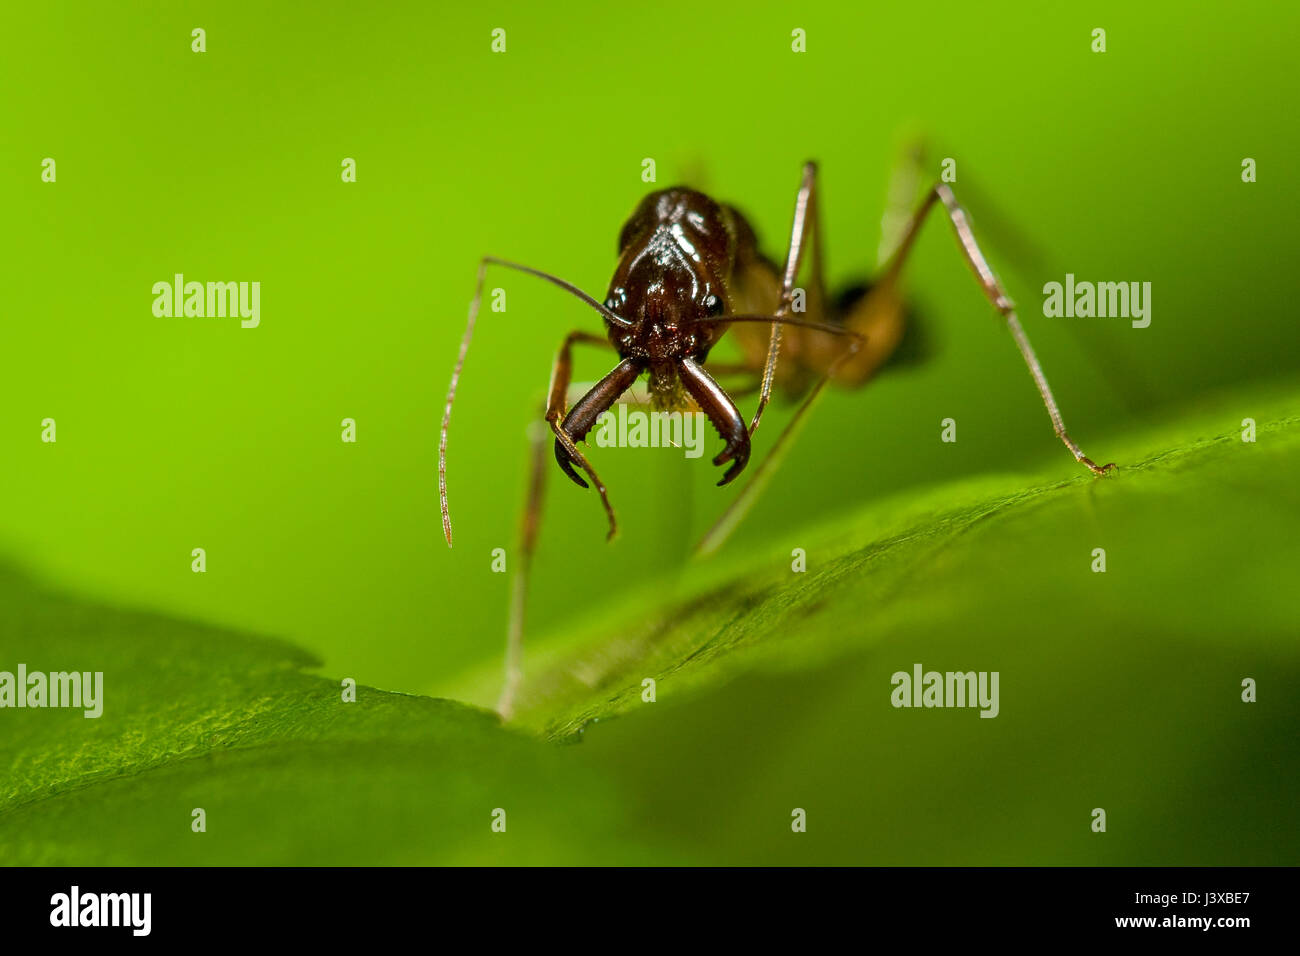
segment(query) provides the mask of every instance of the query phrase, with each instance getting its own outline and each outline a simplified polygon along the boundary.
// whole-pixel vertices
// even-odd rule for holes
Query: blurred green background
[[[321,656],[325,671],[391,690],[440,694],[500,660],[508,579],[489,571],[491,549],[512,548],[524,484],[525,438],[564,332],[599,326],[591,312],[539,281],[499,272],[488,283],[508,290],[508,312],[485,315],[467,364],[448,452],[456,549],[442,544],[436,494],[437,425],[480,255],[490,252],[552,271],[600,296],[609,277],[618,227],[644,192],[641,159],[655,158],[661,187],[689,173],[749,214],[775,256],[787,231],[801,161],[819,159],[830,274],[837,284],[863,275],[873,260],[889,171],[906,136],[920,132],[959,164],[955,188],[980,224],[1013,226],[1033,247],[986,234],[988,252],[1016,298],[1076,438],[1101,461],[1110,437],[1220,386],[1294,376],[1300,359],[1292,293],[1295,159],[1295,9],[1275,4],[920,4],[568,5],[561,11],[510,5],[167,3],[11,7],[0,40],[0,192],[6,320],[0,326],[4,499],[0,543],[6,558],[78,593],[286,639]],[[784,470],[729,547],[741,552],[886,494],[987,471],[1045,466],[1073,477],[1012,344],[975,287],[943,222],[928,225],[911,268],[911,290],[939,351],[931,364],[825,400]],[[623,538],[606,546],[597,502],[552,474],[530,615],[534,649],[633,587],[679,575],[687,547],[735,492],[713,488],[714,468],[667,452],[599,450],[596,459],[622,517]],[[1044,320],[1040,287],[1070,271],[1081,279],[1151,281],[1154,319],[1145,331],[1113,319]],[[244,331],[235,320],[155,319],[150,286],[181,271],[194,280],[260,280],[262,326]],[[608,355],[581,354],[577,374],[587,380],[608,370]],[[768,447],[788,409],[771,412],[755,453]],[[940,418],[960,420],[957,445],[937,441]],[[1258,183],[1241,183],[1242,157],[1258,160]],[[58,444],[39,441],[43,418],[58,420]],[[193,547],[207,549],[208,573],[190,573]],[[58,183],[41,183],[42,158],[57,159]],[[342,418],[357,420],[357,444],[339,441]],[[342,158],[357,159],[358,182],[340,182]],[[1107,53],[1090,52],[1092,28],[1107,29]],[[207,30],[207,53],[191,53],[191,28]],[[807,54],[790,52],[793,28],[807,30]],[[507,53],[489,52],[495,27],[507,30]]]

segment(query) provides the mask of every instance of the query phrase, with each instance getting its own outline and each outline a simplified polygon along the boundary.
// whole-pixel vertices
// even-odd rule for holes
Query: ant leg
[[[523,651],[528,593],[532,566],[545,500],[546,473],[549,469],[547,450],[550,433],[542,421],[534,421],[529,428],[529,480],[526,492],[525,505],[519,529],[518,549],[514,564],[508,620],[504,682],[496,708],[503,720],[511,719],[518,690],[523,678]],[[567,398],[579,399],[594,386],[593,381],[579,384],[569,384]],[[650,405],[650,396],[629,389],[630,398],[625,404],[637,406]]]
[[[855,344],[832,361],[812,386],[780,433],[776,441],[741,491],[693,548],[693,557],[700,558],[713,554],[723,545],[753,506],[784,459],[806,419],[824,392],[825,386],[834,379],[842,364],[854,362],[860,348]]]
[[[544,500],[548,430],[539,422],[532,422],[529,428],[529,445],[530,477],[526,494],[525,507],[519,530],[519,545],[512,582],[508,625],[504,683],[496,708],[504,721],[512,717],[514,699],[523,676],[522,655],[527,596],[533,558]]]
[[[820,315],[824,308],[825,290],[821,252],[821,230],[816,201],[816,163],[808,162],[804,165],[801,184],[797,195],[789,248],[782,277],[780,300],[774,317],[781,318],[791,315],[796,280],[802,264],[805,248],[811,243],[812,288],[808,304],[813,314]],[[768,352],[763,371],[759,402],[748,430],[752,437],[760,422],[763,412],[769,402],[782,339],[782,324],[774,323],[771,330]]]
[[[881,232],[875,267],[876,274],[881,272],[886,264],[901,245],[909,229],[917,197],[922,184],[923,166],[926,151],[923,142],[916,140],[905,145],[896,159],[891,170],[884,211],[881,218]]]
[[[891,258],[883,274],[862,306],[868,314],[874,311],[885,317],[893,312],[899,276],[925,217],[936,202],[944,203],[964,256],[991,302],[1004,318],[1035,382],[1057,435],[1077,460],[1099,476],[1115,468],[1113,463],[1099,466],[1086,456],[1068,433],[1038,359],[1019,322],[1012,304],[978,246],[964,211],[947,185],[940,183],[933,187],[902,233],[892,237],[887,223],[881,247],[892,247]],[[780,464],[801,424],[818,400],[827,382],[833,378],[841,362],[847,361],[853,368],[853,353],[846,353],[834,362],[812,388],[748,483],[698,543],[694,552],[696,556],[705,556],[718,550],[751,508]],[[867,335],[868,351],[862,353],[866,363],[853,378],[863,382],[874,371],[875,359],[869,352],[872,337]],[[855,325],[854,317],[850,317],[847,324]]]
[[[816,203],[816,163],[810,161],[804,165],[801,185],[797,195],[790,243],[782,276],[780,302],[774,317],[786,317],[792,312],[794,287],[803,259],[805,247],[811,245],[812,288],[807,302],[815,316],[824,314],[826,298],[822,254],[821,226]],[[830,376],[841,360],[848,358],[857,351],[856,346],[832,362],[827,372],[814,384],[782,431],[773,447],[737,497],[696,545],[693,555],[700,557],[713,553],[721,546],[748,512],[783,459],[804,418],[815,404]],[[770,398],[777,360],[780,354],[782,326],[778,323],[773,325],[763,372],[756,386],[760,394],[759,403],[748,430],[751,437],[756,430]],[[748,370],[743,366],[736,367],[715,365],[711,370],[723,374]],[[752,389],[744,389],[738,394],[746,394]]]
[[[983,243],[1008,264],[1021,278],[1031,283],[1040,282],[1043,275],[1062,275],[1065,271],[1038,238],[1007,214],[974,177],[968,168],[962,175],[963,197],[981,211],[980,235]],[[1111,339],[1085,335],[1077,323],[1065,323],[1064,328],[1073,341],[1072,348],[1087,357],[1096,378],[1134,414],[1154,403],[1153,387],[1140,366],[1134,364],[1126,353],[1114,347]],[[881,257],[876,266],[879,273],[901,239],[910,220],[922,187],[931,181],[931,155],[945,155],[923,139],[916,139],[903,150],[896,167],[889,195],[889,208],[882,222]]]
[[[438,467],[438,479],[440,506],[444,536],[448,546],[452,546],[452,531],[448,503],[446,472],[446,457],[449,428],[453,404],[461,374],[472,339],[479,311],[488,265],[494,265],[524,273],[544,280],[562,289],[600,313],[609,325],[627,328],[631,323],[611,312],[604,306],[571,283],[549,273],[493,256],[485,256],[480,259],[474,295],[469,306],[466,326],[448,389],[440,431]]]
[[[943,155],[927,137],[914,136],[901,146],[891,171],[885,209],[881,221],[881,236],[874,273],[879,274],[899,247],[907,233],[923,188],[929,184],[934,155]],[[987,191],[978,189],[969,169],[963,173],[963,193],[968,199],[975,197],[975,203],[982,211],[981,233],[988,244],[1006,254],[1006,261],[1023,276],[1033,278],[1045,273],[1059,271],[1048,267],[1041,246],[1009,219],[1000,215],[995,203],[989,201]]]
[[[520,530],[520,546],[512,585],[507,637],[505,680],[497,708],[504,719],[511,717],[515,695],[522,676],[522,650],[527,592],[543,501],[545,460],[545,432],[535,422],[530,434],[530,476],[524,514]],[[560,423],[566,413],[572,374],[572,347],[579,343],[609,348],[611,344],[605,338],[579,330],[569,333],[564,339],[553,367],[544,416],[546,423],[574,462],[584,469],[597,487],[609,521],[608,537],[613,538],[617,527],[615,515],[603,484]]]
[[[553,369],[545,417],[555,437],[571,460],[586,472],[599,493],[608,521],[607,541],[613,539],[617,532],[617,520],[605,486],[591,465],[565,429],[562,423],[567,411],[567,396],[572,376],[572,347],[577,342],[608,348],[612,347],[606,338],[582,331],[573,331],[568,334],[562,344]],[[582,485],[586,485],[568,469],[575,480]]]
[[[1113,462],[1100,467],[1086,456],[1068,433],[1047,380],[1035,353],[1016,315],[1014,306],[990,266],[976,240],[964,210],[957,201],[951,189],[945,183],[936,183],[927,194],[923,204],[913,217],[886,271],[883,281],[891,282],[896,279],[904,264],[928,212],[938,202],[942,203],[958,239],[963,255],[988,299],[1003,317],[1035,382],[1056,434],[1075,458],[1099,476],[1114,468]]]

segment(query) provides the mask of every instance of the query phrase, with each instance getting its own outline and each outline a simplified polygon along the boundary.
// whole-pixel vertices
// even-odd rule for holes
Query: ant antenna
[[[454,398],[479,311],[487,266],[493,264],[535,276],[556,285],[597,311],[610,323],[628,329],[634,324],[618,316],[575,285],[549,273],[493,256],[485,256],[480,261],[475,292],[469,307],[467,324],[449,386],[440,432],[438,473],[439,495],[443,530],[448,546],[452,547],[452,531],[448,507],[446,484],[446,450],[449,425]]]

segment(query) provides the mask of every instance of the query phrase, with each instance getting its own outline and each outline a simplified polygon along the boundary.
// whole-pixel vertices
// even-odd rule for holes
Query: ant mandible
[[[680,186],[654,192],[644,198],[620,232],[618,263],[603,303],[555,275],[490,255],[480,260],[476,288],[444,408],[439,447],[439,493],[444,535],[450,548],[452,540],[446,485],[446,447],[452,405],[474,329],[489,264],[544,278],[587,304],[605,319],[605,337],[577,330],[565,336],[554,365],[545,411],[558,467],[579,486],[595,485],[607,517],[609,539],[616,534],[617,520],[605,486],[577,444],[642,375],[648,375],[648,399],[654,410],[700,409],[726,443],[712,464],[728,466],[717,484],[729,484],[747,467],[753,437],[776,384],[803,400],[755,475],[695,548],[698,554],[715,551],[741,520],[783,457],[786,441],[829,382],[854,389],[868,382],[895,350],[902,338],[906,316],[899,277],[926,215],[939,203],[946,210],[963,254],[984,293],[1004,319],[1036,385],[1056,433],[1076,460],[1100,476],[1115,465],[1096,466],[1069,436],[1045,376],[1009,299],[978,245],[966,215],[947,183],[936,183],[894,237],[882,241],[880,274],[871,285],[835,302],[827,297],[822,273],[816,163],[805,163],[783,269],[761,254],[755,232],[741,213],[694,190]],[[545,458],[544,443],[536,441],[511,605],[505,683],[497,711],[509,719],[520,680],[524,613],[528,576],[540,518]],[[569,407],[573,347],[576,343],[614,349],[619,364]],[[747,426],[732,397],[713,376],[746,375],[759,394],[757,408]],[[710,350],[730,328],[744,358],[738,364],[709,363]],[[804,317],[795,317],[796,281],[808,252],[812,282],[804,299]]]

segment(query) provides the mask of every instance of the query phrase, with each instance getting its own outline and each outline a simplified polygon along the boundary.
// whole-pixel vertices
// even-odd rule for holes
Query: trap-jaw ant
[[[555,275],[495,257],[483,257],[444,411],[439,444],[439,490],[444,536],[452,544],[446,485],[446,445],[452,406],[479,310],[487,266],[495,265],[527,273],[555,284],[602,315],[607,333],[603,337],[579,330],[565,336],[554,365],[545,411],[558,467],[581,487],[595,486],[607,516],[609,538],[618,525],[605,485],[578,446],[604,412],[616,404],[642,375],[648,375],[648,400],[656,410],[700,409],[726,444],[712,462],[726,467],[718,485],[732,482],[747,466],[753,436],[775,385],[803,400],[756,473],[697,546],[697,554],[716,550],[741,520],[783,457],[787,440],[829,382],[858,388],[871,379],[900,343],[906,318],[899,277],[927,213],[938,204],[947,212],[963,254],[985,295],[1004,319],[1038,389],[1056,433],[1075,459],[1100,476],[1115,466],[1094,464],[1068,434],[1045,375],[1005,292],[977,244],[966,215],[947,184],[935,183],[915,212],[894,217],[900,225],[882,240],[879,276],[862,294],[833,303],[825,293],[817,203],[817,167],[805,164],[783,269],[761,254],[754,230],[740,212],[690,188],[678,187],[653,192],[641,202],[620,232],[618,263],[603,303]],[[539,523],[546,456],[544,442],[536,440],[510,613],[505,684],[497,709],[508,719],[520,680],[524,609],[529,569]],[[620,361],[569,408],[573,347],[578,344],[614,349]],[[714,376],[744,376],[760,398],[747,426],[733,399]],[[711,349],[728,330],[737,342],[744,360],[724,365],[708,362]],[[807,252],[812,279],[806,291],[795,286]],[[803,298],[803,314],[794,315],[797,294]]]

